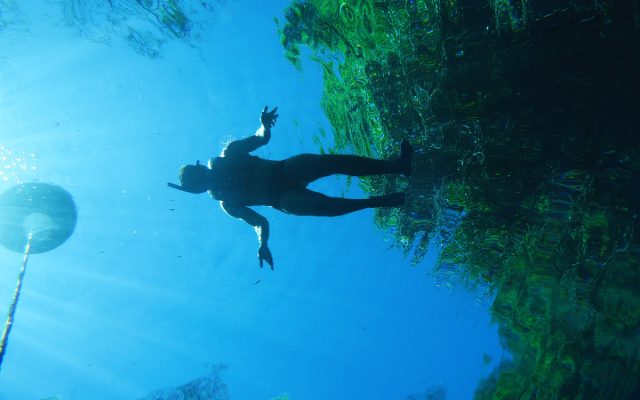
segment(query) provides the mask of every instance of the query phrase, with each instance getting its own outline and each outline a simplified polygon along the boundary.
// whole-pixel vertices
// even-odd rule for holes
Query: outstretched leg
[[[298,181],[307,184],[317,179],[334,174],[341,174],[355,176],[362,176],[388,174],[403,174],[407,176],[411,175],[412,170],[411,166],[412,150],[411,146],[408,141],[403,140],[401,147],[401,152],[398,157],[392,160],[381,160],[358,156],[350,155],[336,155],[328,154],[324,155],[306,154],[297,155],[284,161],[284,173]]]
[[[384,207],[397,207],[403,204],[406,196],[402,193],[396,193],[364,199],[350,199],[330,197],[307,189],[300,188],[286,191],[281,195],[279,203],[279,209],[285,212],[296,215],[317,216],[337,216],[360,210],[367,208]]]

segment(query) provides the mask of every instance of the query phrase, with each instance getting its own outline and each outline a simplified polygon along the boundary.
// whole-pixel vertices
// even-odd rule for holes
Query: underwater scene
[[[344,399],[453,400],[640,399],[640,0],[0,0],[0,400],[249,400]]]

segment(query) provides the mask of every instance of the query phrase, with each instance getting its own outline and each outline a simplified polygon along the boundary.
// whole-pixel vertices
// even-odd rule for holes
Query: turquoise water
[[[199,18],[185,36],[163,28],[136,1],[31,1],[20,3],[0,0],[0,137],[2,168],[0,191],[19,183],[37,180],[60,184],[73,195],[78,207],[78,225],[71,239],[55,251],[31,257],[8,349],[0,371],[0,400],[45,399],[138,399],[158,389],[177,387],[209,373],[216,365],[227,365],[220,375],[231,399],[269,399],[287,393],[290,399],[386,399],[425,398],[441,386],[449,399],[470,399],[477,385],[504,356],[488,313],[490,299],[441,284],[430,275],[435,253],[414,268],[391,243],[391,234],[375,229],[370,210],[336,218],[293,217],[267,208],[258,209],[271,223],[270,247],[275,259],[275,271],[258,268],[256,235],[246,223],[229,217],[206,195],[195,196],[168,189],[165,182],[175,180],[180,165],[216,156],[227,142],[255,133],[263,105],[278,106],[280,116],[269,145],[255,152],[264,158],[281,159],[302,152],[319,152],[313,138],[329,128],[320,108],[321,69],[308,61],[299,72],[285,59],[274,18],[281,20],[287,1],[186,2]],[[23,256],[0,248],[0,313],[5,314]],[[330,195],[363,196],[356,183],[329,177],[312,187]],[[134,33],[148,33],[145,49],[130,39]]]

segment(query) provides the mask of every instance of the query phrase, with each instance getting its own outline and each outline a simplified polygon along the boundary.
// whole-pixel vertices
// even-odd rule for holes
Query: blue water
[[[488,374],[504,354],[488,312],[491,300],[459,288],[439,285],[431,275],[435,253],[414,268],[392,244],[391,235],[374,227],[370,210],[336,218],[293,217],[264,207],[258,209],[271,223],[270,247],[275,259],[275,271],[258,268],[256,235],[246,223],[229,217],[207,195],[195,196],[166,188],[166,181],[176,181],[179,165],[216,156],[227,142],[255,133],[263,105],[278,106],[280,116],[269,145],[255,152],[264,158],[281,159],[300,152],[319,152],[313,138],[323,128],[331,132],[320,108],[322,80],[320,68],[308,60],[299,72],[284,57],[273,17],[281,19],[288,1],[226,1],[189,41],[166,37],[155,59],[137,53],[117,29],[95,28],[98,33],[71,27],[63,18],[62,5],[81,1],[31,1],[18,4],[3,0],[0,34],[0,191],[17,183],[35,180],[57,183],[73,194],[80,214],[76,231],[67,243],[51,252],[31,257],[7,352],[0,373],[0,400],[38,400],[55,396],[64,400],[137,399],[156,389],[178,386],[208,373],[215,364],[228,365],[222,373],[232,399],[268,399],[287,393],[290,399],[400,399],[425,393],[435,386],[445,387],[448,399],[469,399],[480,379]],[[5,314],[23,256],[0,248],[0,313]],[[312,187],[331,195],[363,196],[356,183],[329,177]],[[492,362],[483,363],[483,354],[491,356]]]

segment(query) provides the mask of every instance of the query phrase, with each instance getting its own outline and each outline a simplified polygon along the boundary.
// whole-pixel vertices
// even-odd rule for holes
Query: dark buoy
[[[3,331],[0,337],[0,367],[3,361],[25,273],[28,259],[31,253],[43,253],[56,248],[66,241],[74,231],[77,220],[77,212],[75,204],[71,195],[59,186],[48,183],[33,182],[17,185],[0,194],[0,243],[10,250],[25,254],[23,260]]]
[[[0,194],[0,243],[8,249],[16,252],[23,253],[28,242],[30,234],[32,235],[30,253],[34,254],[46,252],[59,246],[69,238],[75,229],[77,218],[77,211],[72,196],[65,190],[59,186],[49,183],[34,182],[17,185]]]

